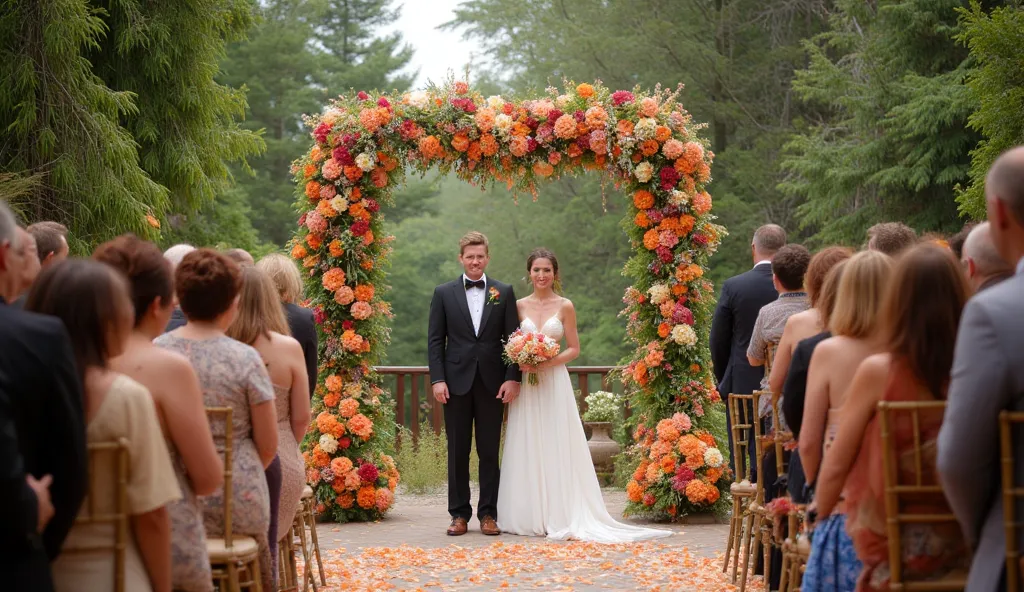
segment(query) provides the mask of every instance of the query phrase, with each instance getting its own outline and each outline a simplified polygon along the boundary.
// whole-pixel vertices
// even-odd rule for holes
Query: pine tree
[[[407,90],[415,77],[415,73],[398,74],[412,58],[413,50],[403,40],[399,31],[381,37],[379,29],[392,23],[397,19],[400,8],[392,8],[393,0],[327,0],[324,20],[319,22],[316,30],[318,43],[324,50],[323,61],[324,81],[330,96],[346,93],[351,89],[362,90]]]

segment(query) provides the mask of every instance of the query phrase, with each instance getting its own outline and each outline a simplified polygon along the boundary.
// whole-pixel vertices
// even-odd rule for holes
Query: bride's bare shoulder
[[[574,306],[571,300],[567,298],[563,297],[560,304],[560,312],[564,314],[569,313],[574,314],[575,310]]]

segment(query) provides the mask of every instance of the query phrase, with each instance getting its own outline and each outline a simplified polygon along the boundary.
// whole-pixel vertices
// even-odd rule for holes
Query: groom
[[[518,397],[521,374],[517,366],[506,365],[502,359],[503,343],[518,327],[519,322],[514,292],[511,286],[485,277],[484,271],[489,261],[488,240],[481,232],[470,232],[461,239],[459,260],[465,272],[460,278],[435,288],[430,308],[428,334],[429,367],[434,398],[443,404],[448,451],[448,509],[452,519],[446,534],[453,536],[466,534],[472,513],[470,500],[469,463],[474,427],[479,461],[480,495],[477,512],[483,535],[500,535],[496,520],[499,482],[499,449],[505,404]]]

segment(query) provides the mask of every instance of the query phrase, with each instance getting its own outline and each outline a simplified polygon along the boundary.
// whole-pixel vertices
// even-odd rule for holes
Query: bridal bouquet
[[[505,344],[503,357],[507,363],[523,366],[535,366],[553,358],[560,352],[560,345],[556,340],[542,333],[527,332],[518,328],[509,338]],[[535,385],[539,383],[537,375],[529,372],[528,378],[529,384]]]

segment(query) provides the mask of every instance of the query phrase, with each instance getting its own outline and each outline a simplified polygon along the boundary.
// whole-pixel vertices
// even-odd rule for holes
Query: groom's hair
[[[476,231],[470,231],[461,238],[459,243],[460,249],[460,255],[464,254],[465,247],[481,245],[485,247],[485,251],[489,253],[489,243],[487,238],[483,233]]]

